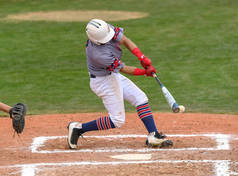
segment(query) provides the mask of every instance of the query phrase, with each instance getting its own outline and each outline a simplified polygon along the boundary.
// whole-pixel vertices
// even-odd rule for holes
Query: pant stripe
[[[140,116],[140,119],[143,119],[145,117],[153,116],[152,115],[151,111],[150,113],[147,113]]]
[[[139,116],[147,113],[151,112],[151,111],[147,109],[139,112],[138,111]]]
[[[110,124],[109,117],[110,116],[106,116],[106,120],[108,128],[112,128]]]
[[[148,108],[146,107],[140,107],[142,108],[137,108],[137,111],[146,110]]]
[[[146,117],[152,116],[152,113],[149,107],[148,103],[144,104],[143,104],[137,107],[137,111],[140,118],[141,119],[145,118]]]
[[[103,118],[101,118],[101,121],[104,129],[108,129],[105,124],[105,119]]]
[[[103,130],[113,128],[110,123],[110,120],[108,116],[104,116],[106,117],[100,117],[100,118],[95,121],[97,121],[97,125],[99,130]]]
[[[148,103],[147,103],[137,106],[137,110],[143,108],[147,108],[148,107]]]
[[[141,119],[144,124],[146,128],[149,133],[154,132],[158,131],[157,130],[156,125],[155,125],[153,116],[149,106],[148,103],[147,103],[137,106],[137,110],[139,118]]]
[[[99,118],[97,121],[97,126],[99,130],[102,130],[101,126],[99,121],[101,120]]]

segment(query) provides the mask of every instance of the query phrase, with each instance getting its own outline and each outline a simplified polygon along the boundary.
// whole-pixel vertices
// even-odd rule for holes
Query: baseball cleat
[[[146,145],[150,147],[160,147],[160,148],[164,147],[168,147],[173,146],[173,142],[170,140],[164,139],[167,137],[164,134],[156,132],[151,132],[148,136],[147,140],[146,141]]]
[[[83,134],[82,129],[82,124],[77,122],[70,122],[67,128],[68,128],[68,140],[67,138],[69,148],[72,149],[77,149],[77,144],[79,136],[81,136]]]

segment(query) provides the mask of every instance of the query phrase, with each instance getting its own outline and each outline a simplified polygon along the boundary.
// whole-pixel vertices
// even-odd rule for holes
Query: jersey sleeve
[[[113,40],[119,42],[120,42],[124,34],[124,29],[119,27],[114,27],[115,34],[114,35]]]

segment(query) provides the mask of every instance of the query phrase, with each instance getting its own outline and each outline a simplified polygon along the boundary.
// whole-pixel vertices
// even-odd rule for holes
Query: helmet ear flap
[[[115,33],[114,29],[108,24],[105,21],[97,19],[93,19],[87,24],[86,28],[86,32],[89,39],[90,40],[94,43],[98,45],[107,43],[108,42],[112,39]]]

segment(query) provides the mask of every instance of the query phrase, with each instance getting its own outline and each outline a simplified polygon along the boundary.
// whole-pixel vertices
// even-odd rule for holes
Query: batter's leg
[[[153,132],[157,132],[157,130],[152,113],[148,103],[148,99],[144,92],[140,89],[130,80],[126,77],[122,75],[120,75],[120,78],[121,84],[123,88],[123,98],[136,107],[138,114],[139,118],[141,119],[145,126],[148,132],[149,133]]]
[[[149,133],[147,138],[146,143],[148,146],[157,147],[168,147],[173,145],[173,141],[165,139],[167,137],[161,133],[158,132],[155,124],[153,116],[148,103],[148,99],[144,92],[137,87],[134,83],[127,78],[122,75],[121,75],[120,79],[123,87],[123,91],[124,99],[126,100],[136,107],[139,118],[141,119],[145,126],[148,132]]]
[[[98,119],[86,123],[72,122],[68,125],[69,132],[68,139],[68,141],[69,146],[72,150],[77,148],[77,143],[79,136],[80,136],[84,133],[90,131],[101,130],[112,129],[110,128],[120,127],[124,124],[125,118],[125,114],[123,96],[122,88],[121,87],[117,77],[117,74],[112,74],[112,75],[100,78],[101,77],[91,80],[90,82],[90,86],[92,90],[97,96],[101,98],[106,109],[108,110],[109,114],[108,116],[98,118]]]

